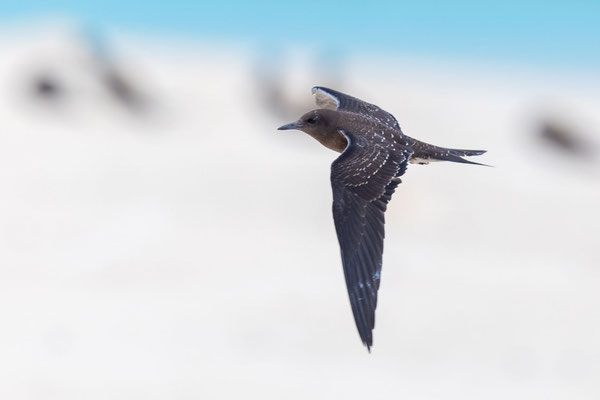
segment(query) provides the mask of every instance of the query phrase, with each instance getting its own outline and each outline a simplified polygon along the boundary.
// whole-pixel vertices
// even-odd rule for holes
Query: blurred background
[[[0,397],[4,399],[191,399],[205,398],[326,399],[596,399],[600,398],[600,211],[600,5],[597,1],[411,2],[260,2],[110,1],[95,2],[0,1]],[[279,132],[275,129],[315,107],[309,89],[316,84],[331,87],[376,104],[393,113],[407,135],[442,146],[489,150],[476,160],[496,166],[489,168],[447,163],[410,166],[388,209],[383,274],[372,355],[361,345],[348,302],[332,218],[329,167],[337,155],[299,131]]]

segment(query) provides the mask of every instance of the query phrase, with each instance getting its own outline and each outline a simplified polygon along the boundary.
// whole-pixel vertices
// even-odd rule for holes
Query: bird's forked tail
[[[414,151],[411,162],[416,163],[427,163],[433,161],[446,161],[469,164],[488,166],[488,165],[467,160],[461,157],[478,156],[487,152],[484,150],[476,150],[454,149],[440,147],[417,141],[414,147]]]
[[[440,160],[462,163],[478,165],[487,166],[491,166],[486,164],[470,161],[461,157],[470,156],[479,156],[487,152],[484,150],[475,150],[453,149],[447,149],[448,153]]]

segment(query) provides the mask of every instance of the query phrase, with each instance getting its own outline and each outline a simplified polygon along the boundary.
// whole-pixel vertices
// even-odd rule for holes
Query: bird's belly
[[[411,157],[408,161],[412,164],[419,164],[423,165],[433,162],[442,161],[440,160],[429,158]]]

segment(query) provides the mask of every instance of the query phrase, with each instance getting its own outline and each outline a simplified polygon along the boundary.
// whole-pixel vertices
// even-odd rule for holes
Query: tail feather
[[[442,158],[440,158],[440,160],[467,164],[478,165],[490,167],[492,166],[486,164],[474,162],[469,160],[467,160],[457,155],[450,154]]]
[[[449,154],[444,157],[444,161],[448,161],[468,164],[485,166],[492,167],[489,165],[475,162],[464,159],[462,156],[477,156],[486,153],[486,150],[473,150],[453,149],[449,149]]]
[[[461,157],[478,156],[487,152],[484,150],[453,149],[436,146],[415,140],[414,151],[412,158],[415,159],[417,163],[426,163],[429,161],[446,161],[469,164],[477,165],[490,166],[485,164],[470,161]]]
[[[474,150],[454,149],[448,149],[450,150],[450,154],[456,156],[477,156],[486,153],[486,150]]]

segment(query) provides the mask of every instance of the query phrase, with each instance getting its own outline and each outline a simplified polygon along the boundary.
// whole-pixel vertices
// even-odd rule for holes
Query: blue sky
[[[309,0],[301,2],[269,1],[119,1],[115,0],[95,1],[68,0],[52,2],[33,0],[0,0],[0,22],[47,16],[67,16],[99,29],[117,28],[140,33],[164,34],[172,36],[215,38],[229,40],[253,41],[272,46],[281,46],[296,43],[339,49],[345,52],[372,50],[385,52],[393,55],[412,54],[428,56],[478,59],[490,61],[500,60],[593,68],[600,67],[600,0],[546,1],[517,1],[511,0],[487,2],[466,0],[448,1],[416,1],[412,2],[390,1],[373,2],[359,1],[321,1]]]

